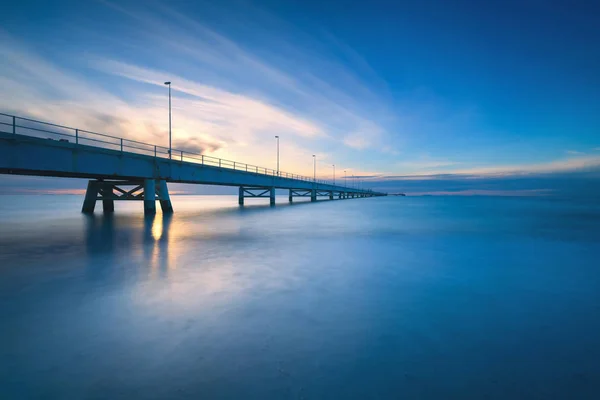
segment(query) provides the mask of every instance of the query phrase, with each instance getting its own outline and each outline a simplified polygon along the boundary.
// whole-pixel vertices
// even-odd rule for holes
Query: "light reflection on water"
[[[2,398],[54,397],[61,398],[471,398],[594,398],[600,389],[600,273],[596,265],[600,251],[600,212],[595,204],[544,199],[448,198],[384,198],[270,206],[260,202],[239,209],[233,196],[175,196],[175,214],[144,217],[139,202],[118,202],[115,214],[80,215],[80,196],[0,196],[0,393]]]

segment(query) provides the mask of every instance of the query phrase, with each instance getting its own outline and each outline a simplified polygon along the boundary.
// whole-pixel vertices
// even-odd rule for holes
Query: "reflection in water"
[[[148,217],[145,218],[145,222],[146,224],[151,223],[152,225],[151,229],[152,235],[155,241],[159,241],[163,235],[163,218],[166,218],[164,214],[160,214],[161,216],[162,217],[158,217],[159,214],[155,214],[152,218]]]
[[[166,277],[169,269],[175,268],[174,257],[175,259],[174,251],[169,249],[170,243],[170,234],[171,222],[173,218],[173,214],[162,214],[158,213],[152,216],[144,216],[144,250],[145,260],[150,268],[151,275],[154,276]]]

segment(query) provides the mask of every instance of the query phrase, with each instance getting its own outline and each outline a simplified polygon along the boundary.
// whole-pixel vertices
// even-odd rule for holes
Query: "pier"
[[[239,187],[238,204],[243,205],[246,198],[268,198],[271,205],[275,205],[275,190],[282,189],[289,191],[288,201],[292,202],[294,198],[307,197],[314,203],[319,196],[331,200],[385,196],[386,194],[370,190],[338,185],[330,181],[312,178],[257,166],[160,146],[46,122],[0,113],[0,173],[7,174],[89,179],[82,209],[86,213],[94,212],[97,202],[101,201],[104,212],[114,212],[114,201],[141,201],[147,214],[155,213],[157,200],[164,214],[174,212],[167,185],[171,182],[180,183],[230,186]]]

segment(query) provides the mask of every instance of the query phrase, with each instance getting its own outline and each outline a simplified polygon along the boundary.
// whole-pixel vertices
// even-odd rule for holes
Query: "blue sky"
[[[468,1],[324,2],[313,1],[123,2],[22,1],[9,3],[1,18],[0,107],[3,111],[158,143],[165,142],[167,124],[165,80],[174,81],[174,144],[225,158],[272,167],[275,162],[273,135],[281,135],[282,170],[311,175],[313,153],[319,156],[319,174],[327,178],[336,163],[339,178],[343,173],[369,176],[370,186],[409,192],[419,181],[418,192],[476,191],[530,193],[557,190],[567,173],[569,180],[596,180],[600,164],[600,10],[590,1],[511,1],[493,2]],[[15,179],[0,178],[6,191],[15,185]],[[519,186],[510,185],[511,179],[521,179]]]

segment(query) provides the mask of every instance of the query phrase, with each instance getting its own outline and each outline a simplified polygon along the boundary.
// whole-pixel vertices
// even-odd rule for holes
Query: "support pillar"
[[[244,188],[240,186],[239,189],[238,204],[243,206],[244,204]]]
[[[275,205],[275,189],[276,188],[272,187],[270,189],[270,205],[273,206]]]
[[[101,184],[102,188],[100,190],[102,191],[102,195],[103,211],[106,212],[114,212],[114,200],[112,199],[113,191],[113,184],[104,182],[102,183]]]
[[[293,201],[293,193],[292,189],[289,189],[289,203],[292,203]]]
[[[338,197],[339,200],[340,198],[340,201],[343,197],[343,193],[341,192],[339,192]]]
[[[311,202],[316,202],[317,200],[317,193],[316,189],[312,189],[311,192]]]
[[[144,182],[144,214],[154,214],[156,211],[156,181],[153,179],[145,179]]]
[[[96,201],[99,189],[99,182],[94,180],[89,180],[87,188],[85,198],[83,203],[82,212],[85,213],[93,213],[95,208]]]
[[[160,180],[158,183],[158,196],[163,214],[173,213],[173,209],[169,194],[167,185],[166,180]]]
[[[333,191],[330,191],[329,194],[329,199],[332,200],[334,199],[334,196]]]

